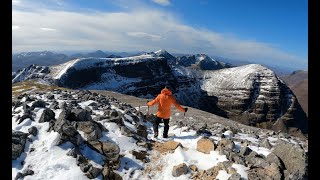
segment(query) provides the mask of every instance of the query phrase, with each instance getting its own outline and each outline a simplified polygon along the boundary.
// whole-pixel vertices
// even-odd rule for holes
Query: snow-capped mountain
[[[77,59],[58,65],[49,67],[45,74],[41,69],[45,69],[45,67],[33,67],[32,70],[27,69],[13,78],[13,83],[25,80],[40,78],[51,84],[74,89],[101,90],[110,90],[139,97],[155,98],[165,85],[170,88],[179,102],[185,105],[203,110],[250,125],[287,132],[298,135],[302,133],[307,133],[307,118],[295,96],[282,80],[277,77],[271,70],[263,66],[255,64],[246,65],[232,68],[226,68],[218,70],[204,70],[191,68],[195,64],[200,67],[218,67],[223,68],[223,64],[216,61],[203,54],[191,56],[186,60],[176,59],[178,64],[172,64],[170,59],[166,59],[174,57],[164,50],[160,50],[156,52],[146,53],[138,56],[119,58],[83,58]],[[186,63],[180,66],[178,61]]]
[[[93,179],[98,180],[160,180],[215,179],[226,180],[241,179],[245,180],[256,179],[308,179],[308,145],[307,141],[287,134],[248,126],[200,110],[189,108],[186,116],[174,109],[170,120],[169,139],[161,138],[163,127],[159,128],[160,137],[153,138],[152,122],[155,116],[145,116],[147,111],[146,100],[120,94],[111,93],[107,95],[85,91],[55,89],[51,91],[39,90],[18,95],[13,97],[12,110],[12,179],[49,179],[58,180],[62,179],[77,180]],[[156,107],[152,107],[149,112],[153,113],[156,111]]]
[[[181,56],[177,58],[177,64],[187,67],[191,67],[198,68],[202,70],[215,70],[220,69],[227,68],[231,67],[231,65],[226,63],[220,62],[211,58],[204,54],[195,54],[197,55],[185,56]]]
[[[41,52],[27,52],[17,53],[12,55],[12,71],[15,71],[20,70],[24,68],[33,64],[40,64],[45,66],[59,64],[63,63],[69,60],[70,60],[67,55],[59,53],[56,53],[48,51],[43,51]]]

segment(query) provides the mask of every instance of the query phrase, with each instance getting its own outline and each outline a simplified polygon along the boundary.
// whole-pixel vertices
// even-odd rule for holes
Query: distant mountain
[[[70,60],[78,58],[86,58],[93,57],[100,58],[104,58],[108,56],[109,55],[100,50],[97,50],[97,51],[86,53],[78,53],[70,55],[69,58]]]
[[[37,65],[47,66],[60,64],[70,60],[67,55],[59,53],[55,53],[48,51],[44,51],[40,52],[26,52],[14,54],[12,56],[12,71],[18,71],[16,70],[22,69],[33,64],[39,64]]]
[[[220,69],[227,68],[231,67],[231,64],[220,62],[211,58],[208,56],[204,54],[195,54],[197,55],[183,56],[177,57],[177,64],[186,67],[190,67],[203,70],[215,70]]]
[[[178,101],[185,105],[196,108],[222,116],[242,123],[248,125],[287,132],[295,132],[300,129],[303,133],[308,133],[307,124],[307,117],[291,90],[279,78],[273,71],[259,64],[252,64],[230,68],[226,68],[225,63],[216,61],[203,54],[192,55],[185,58],[176,58],[177,65],[171,63],[173,56],[163,50],[147,53],[137,56],[118,58],[85,58],[77,59],[58,65],[48,67],[47,73],[43,73],[44,67],[39,67],[35,66],[30,69],[26,69],[12,79],[13,83],[31,79],[40,79],[52,84],[73,89],[100,90],[110,90],[138,97],[155,98],[165,85],[172,90]]]
[[[96,51],[87,53],[79,53],[73,54],[69,56],[65,54],[52,52],[48,51],[36,52],[29,52],[17,53],[12,55],[12,72],[17,71],[29,66],[33,64],[41,66],[48,66],[60,64],[76,58],[85,58],[90,57],[103,58],[108,56],[109,55],[100,50]]]
[[[297,97],[297,98],[303,109],[306,113],[308,116],[308,71],[299,70],[291,73],[290,75],[282,76],[281,77],[294,93]]]

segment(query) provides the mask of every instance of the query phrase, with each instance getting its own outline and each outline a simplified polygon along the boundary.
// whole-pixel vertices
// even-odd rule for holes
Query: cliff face
[[[207,108],[206,110],[210,112],[217,113],[221,115],[246,124],[271,129],[277,129],[279,124],[273,124],[277,121],[283,121],[286,127],[296,127],[300,129],[304,132],[307,132],[306,116],[291,90],[269,69],[257,64],[252,64],[243,66],[215,71],[205,73],[205,74],[201,88],[206,91],[209,97],[216,99],[216,108]]]

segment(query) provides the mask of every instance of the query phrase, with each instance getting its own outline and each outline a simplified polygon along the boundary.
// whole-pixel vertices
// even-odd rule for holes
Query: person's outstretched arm
[[[148,106],[152,106],[157,103],[159,102],[159,97],[160,99],[159,95],[160,96],[159,94],[155,99],[147,103]]]
[[[181,106],[172,95],[172,100],[174,101],[172,101],[175,107],[182,112],[186,112],[186,109]]]

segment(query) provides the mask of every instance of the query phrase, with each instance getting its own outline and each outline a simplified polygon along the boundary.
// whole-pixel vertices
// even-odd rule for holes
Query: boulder
[[[46,108],[43,112],[39,120],[39,123],[49,122],[51,119],[55,119],[55,114],[51,109],[47,108]]]
[[[281,170],[285,169],[284,168],[283,163],[279,158],[278,156],[271,152],[271,153],[268,154],[265,160],[269,163],[272,164],[270,163],[275,163],[280,169]]]
[[[177,165],[173,167],[172,172],[172,176],[177,177],[181,176],[183,174],[187,174],[188,172],[188,168],[186,164],[184,162],[183,164]]]
[[[179,146],[183,147],[182,146],[180,142],[176,142],[176,141],[171,140],[164,143],[156,142],[155,141],[154,148],[154,149],[161,153],[164,153],[173,151]]]
[[[118,160],[119,158],[120,149],[118,145],[112,142],[108,142],[94,141],[88,141],[88,146],[92,149],[103,155],[110,161],[114,162]]]
[[[80,122],[76,122],[77,131],[78,130],[82,131],[84,132],[86,137],[88,141],[97,140],[102,137],[102,131],[97,123],[98,122],[90,121],[78,121]]]
[[[137,151],[134,150],[130,151],[131,154],[136,157],[136,159],[146,162],[147,159],[146,158],[147,154],[148,155],[147,151]]]
[[[282,119],[279,118],[272,126],[272,130],[278,132],[278,131],[282,132],[286,132],[287,134],[288,130]]]
[[[28,137],[28,134],[26,133],[24,133],[20,131],[16,131],[12,130],[12,160],[14,160],[18,158],[24,150],[27,137]]]
[[[215,145],[213,141],[212,140],[205,138],[201,138],[203,139],[198,140],[197,145],[197,151],[207,154],[210,154],[210,151],[213,151],[215,149]]]
[[[255,180],[259,179],[268,180],[280,180],[282,179],[282,175],[277,165],[273,163],[272,164],[268,166],[265,168],[254,168],[247,171],[248,175],[248,180]]]
[[[279,141],[274,147],[272,151],[283,163],[289,174],[295,175],[298,179],[302,179],[307,177],[308,166],[307,161],[308,158],[305,152],[300,146],[285,142],[286,141]]]
[[[32,175],[34,174],[34,171],[29,169],[25,169],[22,173],[20,172],[18,172],[15,178],[15,180],[22,179],[24,179],[25,176]]]
[[[78,121],[92,121],[91,113],[87,110],[83,109],[74,109],[70,111],[74,114],[74,119],[71,120]]]
[[[33,101],[32,107],[37,108],[45,108],[47,104],[47,103],[42,100],[38,100],[34,102]]]
[[[38,133],[38,131],[36,127],[34,126],[30,127],[28,130],[29,134],[34,135],[32,136],[36,136]]]
[[[270,149],[272,148],[272,145],[270,144],[268,139],[266,138],[262,140],[260,144],[260,146],[265,148]]]

